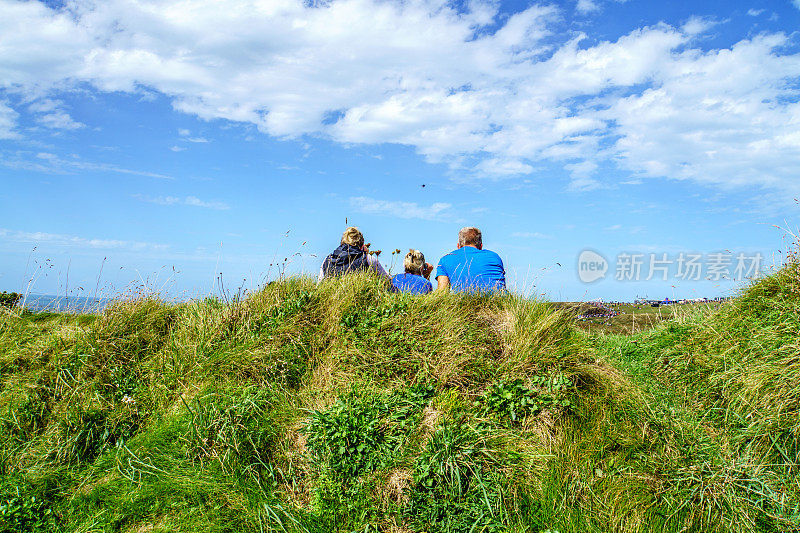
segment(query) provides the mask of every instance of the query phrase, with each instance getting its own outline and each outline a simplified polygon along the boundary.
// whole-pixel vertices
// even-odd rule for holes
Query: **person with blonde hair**
[[[389,278],[389,276],[379,261],[376,254],[370,254],[368,248],[365,244],[363,235],[357,227],[348,227],[343,234],[339,246],[330,254],[326,258],[321,267],[318,279],[321,280],[326,277],[333,277],[352,272],[372,271],[382,277]]]
[[[431,264],[425,262],[425,258],[422,252],[418,250],[410,249],[404,259],[404,273],[395,275],[392,279],[392,290],[395,292],[408,292],[414,294],[426,294],[432,292],[432,285],[428,278],[433,268]]]
[[[436,271],[437,291],[451,289],[456,292],[477,292],[492,293],[506,288],[505,272],[503,262],[497,253],[483,249],[482,236],[481,231],[475,227],[464,227],[459,231],[457,249],[447,254],[439,260]]]

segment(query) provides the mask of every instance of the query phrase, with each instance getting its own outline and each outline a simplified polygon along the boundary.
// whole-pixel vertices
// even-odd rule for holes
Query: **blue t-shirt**
[[[392,283],[395,292],[409,292],[413,294],[425,294],[432,291],[432,286],[431,282],[421,276],[408,273],[404,273],[393,276]]]
[[[505,273],[503,263],[498,254],[489,250],[480,250],[471,246],[465,246],[447,254],[439,260],[436,271],[436,277],[447,276],[452,290],[459,292],[464,291],[493,292],[497,290],[505,289]]]

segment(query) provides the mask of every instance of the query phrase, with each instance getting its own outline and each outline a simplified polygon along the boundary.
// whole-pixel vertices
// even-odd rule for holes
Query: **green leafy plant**
[[[408,307],[408,302],[402,295],[391,299],[378,307],[355,307],[343,316],[341,322],[342,326],[350,330],[355,333],[357,337],[363,337],[369,334],[373,330],[380,327],[384,322],[405,312]]]
[[[421,410],[434,393],[434,388],[430,385],[421,384],[386,395],[379,396],[364,394],[355,386],[347,396],[339,398],[335,404],[326,410],[313,412],[306,430],[308,437],[307,442],[318,462],[338,480],[352,479],[364,473],[386,466],[407,440],[409,428],[418,424]]]
[[[381,407],[374,401],[359,402],[354,404],[349,404],[340,400],[331,408],[323,412],[314,412],[309,430],[308,446],[321,458],[327,458],[327,466],[336,475],[342,478],[357,476],[366,470],[372,470],[385,464],[385,452],[398,442],[396,435],[388,434],[385,426],[381,424]]]
[[[35,496],[21,496],[17,494],[0,501],[0,533],[27,533],[50,532],[55,529],[54,517],[50,508],[42,501]]]
[[[533,376],[529,381],[532,386],[527,386],[521,378],[510,381],[501,381],[490,386],[479,401],[475,402],[477,407],[481,408],[484,414],[492,413],[504,418],[509,418],[513,422],[518,422],[528,416],[538,414],[543,408],[568,408],[572,405],[567,396],[568,391],[573,385],[572,381],[560,374],[553,377]]]

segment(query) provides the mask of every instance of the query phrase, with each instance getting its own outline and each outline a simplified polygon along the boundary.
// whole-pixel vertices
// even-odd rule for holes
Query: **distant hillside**
[[[100,316],[0,314],[0,531],[186,531],[383,532],[800,531],[799,441],[800,355],[800,268],[794,262],[717,309],[698,309],[631,336],[592,334],[575,327],[573,315],[546,302],[518,298],[441,295],[414,297],[389,293],[373,278],[356,276],[316,284],[304,278],[275,283],[241,302],[202,301],[173,305],[151,298],[112,304]]]

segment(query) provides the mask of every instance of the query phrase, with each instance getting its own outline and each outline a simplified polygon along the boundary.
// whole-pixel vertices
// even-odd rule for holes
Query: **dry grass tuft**
[[[409,497],[407,493],[413,481],[413,476],[407,469],[399,469],[391,472],[388,477],[385,484],[385,497],[397,505],[405,505],[409,502]]]

